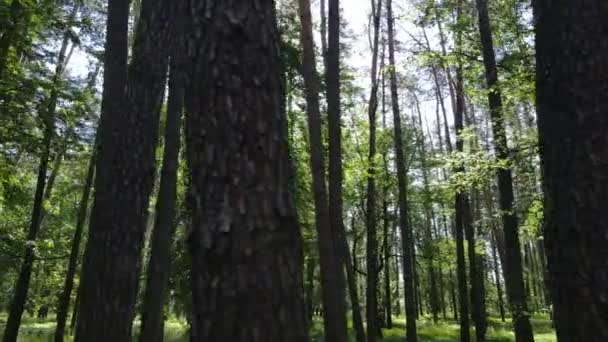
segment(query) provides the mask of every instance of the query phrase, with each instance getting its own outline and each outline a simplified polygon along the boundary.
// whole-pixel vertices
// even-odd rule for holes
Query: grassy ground
[[[459,336],[459,326],[454,322],[442,322],[435,324],[428,320],[422,319],[418,324],[419,342],[458,342]],[[51,322],[45,322],[25,318],[18,342],[48,342],[52,340],[55,325]],[[509,322],[503,323],[495,319],[490,319],[488,333],[488,342],[509,342],[514,341],[514,336]],[[556,342],[555,334],[547,318],[537,318],[532,321],[534,328],[536,342]],[[166,323],[166,342],[187,342],[187,327],[183,322],[171,321]],[[405,334],[405,319],[395,318],[394,328],[389,330],[385,329],[383,342],[403,342]],[[315,321],[311,334],[312,342],[322,342],[322,321]],[[6,316],[0,315],[0,328],[3,328]],[[72,341],[72,338],[66,338],[66,342]],[[135,326],[134,331],[139,330]],[[350,340],[354,341],[352,335]]]
[[[459,338],[459,325],[455,322],[441,322],[434,324],[429,320],[423,319],[418,322],[418,330],[419,342],[458,342]],[[487,342],[511,342],[515,340],[510,321],[504,323],[490,317]],[[537,318],[532,321],[535,333],[535,342],[556,342],[555,332],[551,327],[550,321],[545,318]],[[380,341],[385,342],[403,342],[405,334],[405,320],[402,318],[395,318],[393,330],[383,329],[384,338]],[[312,330],[312,340],[316,342],[322,341],[322,322],[316,322]],[[355,338],[351,335],[351,342]],[[472,337],[474,335],[472,330]]]

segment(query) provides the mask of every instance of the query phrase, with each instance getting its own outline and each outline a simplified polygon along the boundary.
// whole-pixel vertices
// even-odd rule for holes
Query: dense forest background
[[[602,0],[582,2],[509,0],[318,0],[245,1],[93,0],[0,0],[0,322],[2,341],[163,341],[296,341],[323,340],[330,342],[421,341],[607,341],[606,216],[601,207],[608,199],[605,165],[606,93],[606,7]]]

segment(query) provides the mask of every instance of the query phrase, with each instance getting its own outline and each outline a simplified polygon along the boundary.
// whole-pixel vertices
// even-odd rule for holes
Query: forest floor
[[[459,338],[459,326],[457,322],[451,321],[441,321],[435,324],[429,319],[422,318],[417,325],[418,330],[419,342],[458,342]],[[514,335],[510,321],[502,322],[496,318],[489,318],[489,324],[487,337],[487,342],[510,342],[515,341]],[[532,320],[535,336],[535,342],[556,342],[555,332],[551,326],[549,319],[545,317],[539,317]],[[378,340],[384,342],[403,342],[405,334],[405,318],[394,318],[392,329],[383,329],[383,339]],[[322,321],[317,321],[313,327],[312,332],[312,342],[318,342],[322,341]],[[474,331],[471,329],[471,336],[474,336]],[[351,341],[355,341],[354,336],[351,336]]]
[[[436,324],[429,320],[423,319],[418,322],[419,342],[457,342],[459,338],[459,325],[455,322],[440,322]],[[23,323],[18,342],[48,342],[52,341],[55,324],[51,322],[26,318]],[[503,323],[499,319],[491,318],[489,324],[487,342],[511,342],[515,340],[509,321]],[[550,322],[547,318],[539,317],[532,320],[535,333],[535,342],[555,342],[556,338]],[[166,335],[165,342],[187,342],[187,325],[181,321],[168,321],[165,329]],[[402,342],[405,335],[405,319],[395,317],[393,329],[384,329],[382,342]],[[319,320],[314,323],[311,334],[313,342],[322,342],[322,322]],[[5,314],[0,314],[0,337],[6,320]],[[71,342],[72,338],[66,338],[66,342]],[[133,331],[138,331],[137,326]],[[353,342],[354,337],[350,337]]]

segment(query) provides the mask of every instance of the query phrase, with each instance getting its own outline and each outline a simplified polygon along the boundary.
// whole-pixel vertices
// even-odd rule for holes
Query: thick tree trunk
[[[181,118],[183,109],[184,93],[184,76],[177,61],[178,57],[171,57],[171,65],[169,81],[169,91],[167,115],[164,140],[164,151],[158,198],[156,205],[156,215],[151,245],[150,258],[147,270],[147,276],[142,310],[141,331],[139,339],[142,342],[162,342],[164,334],[164,307],[171,263],[171,250],[176,223],[177,177],[179,165],[179,156],[181,132]]]
[[[40,115],[43,121],[44,128],[41,152],[37,176],[37,181],[29,228],[27,232],[27,240],[23,256],[23,260],[15,288],[3,337],[3,342],[16,342],[26,301],[35,257],[36,239],[41,226],[44,211],[43,203],[47,181],[47,174],[52,144],[55,133],[55,123],[56,109],[60,92],[60,83],[63,76],[64,68],[67,57],[67,49],[70,41],[68,31],[63,37],[52,82],[52,89],[45,107]],[[70,23],[74,19],[79,9],[75,6],[70,17]],[[52,191],[47,191],[49,197]]]
[[[225,1],[219,2],[195,1],[189,20],[194,26],[188,32],[188,46],[192,47],[191,66],[188,71],[193,81],[186,91],[187,156],[190,173],[188,204],[192,213],[192,229],[188,237],[192,261],[193,318],[192,327],[192,341],[286,341],[303,342],[308,340],[302,282],[302,240],[290,185],[291,175],[287,142],[287,122],[284,100],[284,83],[274,2]]]
[[[505,274],[507,295],[510,303],[515,333],[517,342],[530,342],[534,340],[526,299],[523,276],[521,252],[517,219],[514,209],[513,181],[511,171],[508,167],[498,170],[499,200],[504,232],[506,260],[505,265]],[[499,85],[489,17],[487,4],[487,0],[477,0],[477,6],[483,57],[485,69],[491,120],[497,158],[501,160],[508,160],[509,154],[504,119],[502,112],[502,103]]]
[[[343,325],[345,318],[344,290],[336,287],[340,282],[335,278],[344,278],[343,265],[341,258],[341,245],[334,245],[334,236],[330,222],[329,207],[325,182],[325,163],[320,111],[319,96],[320,83],[317,75],[310,5],[310,0],[299,0],[300,20],[302,25],[301,36],[303,51],[302,65],[307,106],[310,147],[310,163],[313,182],[313,192],[315,208],[315,223],[318,238],[320,262],[322,292],[326,340],[333,336],[338,337],[346,333],[337,324]]]
[[[75,341],[79,342],[114,341],[128,341],[131,337],[139,277],[139,269],[150,194],[153,187],[155,171],[155,157],[160,109],[165,89],[168,58],[169,26],[169,0],[144,0],[136,36],[127,83],[127,61],[129,5],[128,1],[110,0],[108,6],[104,85],[100,126],[100,143],[96,170],[95,193],[88,240],[83,265],[82,287]]]
[[[57,322],[54,338],[55,342],[63,342],[69,307],[78,261],[80,254],[80,246],[88,212],[88,206],[94,178],[95,170],[95,151],[97,144],[95,143],[93,152],[89,161],[88,169],[82,195],[79,206],[76,227],[72,241],[71,249],[69,259],[63,291],[60,297],[57,310]]]
[[[334,250],[341,250],[337,247],[346,242],[343,220],[343,176],[342,157],[340,87],[340,0],[328,0],[328,40],[325,58],[326,67],[325,74],[326,91],[327,97],[329,161],[328,165],[329,211],[331,228],[333,236]],[[335,277],[336,309],[335,321],[325,324],[332,327],[325,333],[327,341],[345,342],[347,339],[345,309],[344,305],[345,287],[344,275],[342,269]],[[345,254],[337,254],[344,265]]]
[[[395,65],[394,20],[392,10],[392,0],[387,0],[387,22],[388,32],[389,54],[390,85],[393,115],[394,135],[398,184],[399,225],[402,241],[402,253],[405,307],[406,317],[406,336],[408,342],[417,342],[416,321],[416,308],[413,265],[412,255],[413,255],[412,247],[413,235],[411,228],[408,224],[407,181],[407,174],[405,162],[400,108]]]
[[[606,1],[592,1],[562,2],[533,0],[536,23],[537,59],[537,108],[545,194],[545,242],[558,341],[563,342],[585,341],[594,342],[608,341],[608,268],[606,263],[608,252],[608,176],[606,162],[608,158],[608,68],[606,37],[608,9]]]

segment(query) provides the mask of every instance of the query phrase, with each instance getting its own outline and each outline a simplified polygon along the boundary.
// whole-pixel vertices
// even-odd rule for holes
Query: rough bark
[[[191,270],[193,297],[192,341],[256,341],[273,342],[286,341],[303,342],[308,340],[302,281],[302,240],[290,185],[292,177],[287,142],[287,121],[284,99],[284,83],[274,2],[226,1],[209,1],[199,0],[192,3],[187,23],[192,25],[186,34],[193,64],[187,69],[192,81],[186,92],[186,141],[190,183],[187,202],[193,216],[188,241],[192,262]]]
[[[530,342],[534,340],[526,299],[526,295],[523,276],[521,250],[519,238],[519,230],[514,205],[513,182],[511,170],[507,168],[498,169],[499,200],[505,241],[505,272],[506,288],[513,318],[513,323],[517,342]],[[477,0],[477,6],[482,49],[488,92],[488,97],[494,142],[497,158],[501,160],[508,160],[509,156],[505,126],[502,110],[502,102],[498,79],[495,55],[492,39],[492,34],[487,4],[487,0]]]
[[[142,306],[141,333],[139,338],[140,342],[162,342],[164,334],[164,306],[165,302],[171,263],[171,250],[176,223],[177,177],[179,165],[179,156],[181,132],[181,118],[183,109],[184,93],[184,76],[181,72],[178,57],[172,57],[169,80],[169,91],[167,115],[164,138],[164,150],[158,197],[155,210],[156,216],[151,241],[150,259],[148,264],[145,291]]]
[[[139,275],[139,269],[150,194],[152,190],[155,172],[155,156],[161,103],[163,99],[168,62],[169,8],[170,1],[160,0],[144,0],[133,49],[131,65],[127,70],[129,1],[110,0],[108,6],[104,83],[100,124],[100,144],[97,152],[98,160],[96,168],[95,193],[88,239],[83,265],[82,286],[75,340],[79,342],[112,341],[128,341],[131,337]]]
[[[320,261],[322,298],[324,313],[324,325],[327,337],[332,336],[338,337],[345,333],[345,315],[344,290],[336,287],[341,282],[336,279],[344,276],[341,257],[341,246],[333,243],[334,237],[330,220],[326,186],[324,149],[323,145],[319,96],[320,83],[317,75],[310,5],[310,0],[299,0],[300,21],[302,26],[301,35],[301,42],[303,50],[302,66],[305,88],[310,146],[310,162],[313,184],[313,193],[315,209],[315,224],[317,231]]]
[[[407,187],[407,174],[405,162],[400,108],[399,107],[399,98],[395,65],[394,19],[392,9],[392,0],[387,0],[386,9],[388,34],[389,54],[389,62],[390,84],[394,131],[394,137],[398,186],[399,226],[401,235],[404,288],[405,307],[406,317],[406,336],[408,342],[417,342],[416,321],[416,307],[414,282],[413,263],[412,257],[413,253],[412,248],[413,234],[408,222]]]
[[[537,59],[537,107],[545,198],[545,242],[558,341],[563,342],[585,341],[596,342],[608,340],[608,270],[606,259],[608,252],[608,178],[606,162],[608,158],[608,94],[608,49],[606,42],[608,3],[604,1],[557,1],[533,0],[536,23]]]

